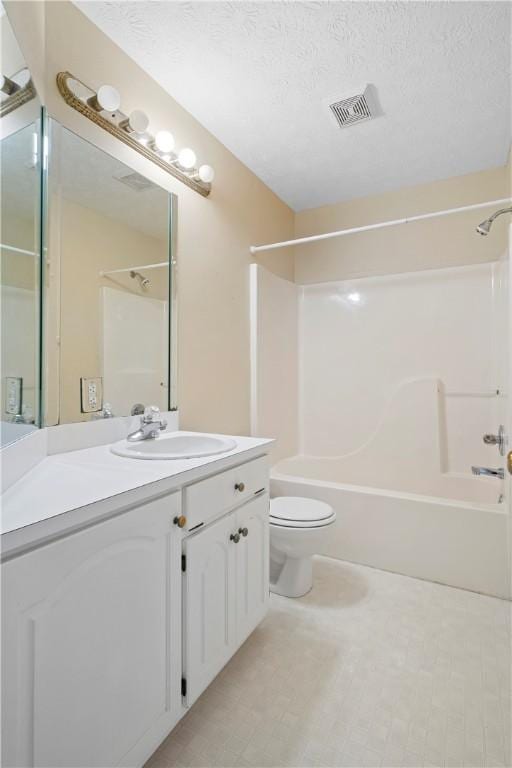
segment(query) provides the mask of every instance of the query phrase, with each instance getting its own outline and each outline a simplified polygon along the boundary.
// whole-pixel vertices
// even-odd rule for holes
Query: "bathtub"
[[[279,461],[271,470],[271,496],[289,495],[317,498],[330,504],[337,513],[337,521],[331,528],[331,537],[321,554],[411,576],[500,597],[510,598],[507,543],[508,535],[507,504],[497,502],[503,484],[492,478],[478,478],[468,475],[440,474],[435,478],[427,477],[421,482],[409,476],[394,477],[355,460],[347,462],[344,457],[326,458],[296,456]]]

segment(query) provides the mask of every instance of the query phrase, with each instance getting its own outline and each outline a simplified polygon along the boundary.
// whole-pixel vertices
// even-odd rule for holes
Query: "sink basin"
[[[238,445],[234,439],[200,434],[176,432],[161,433],[157,438],[134,442],[122,440],[112,445],[110,450],[116,455],[130,458],[152,460],[174,460],[205,457],[231,451]]]

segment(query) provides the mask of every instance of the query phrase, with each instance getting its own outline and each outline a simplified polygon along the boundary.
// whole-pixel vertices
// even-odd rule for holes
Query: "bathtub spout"
[[[472,474],[479,476],[485,476],[496,477],[504,480],[504,468],[492,468],[472,466]]]

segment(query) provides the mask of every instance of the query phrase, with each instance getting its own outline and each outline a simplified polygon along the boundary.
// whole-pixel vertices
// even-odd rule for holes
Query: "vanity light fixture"
[[[0,103],[0,117],[3,117],[32,99],[37,95],[34,88],[29,70],[26,67],[9,76],[0,75],[0,91],[6,97]]]
[[[20,87],[19,85],[9,78],[3,75],[2,74],[0,82],[0,88],[1,92],[8,96],[14,94]]]
[[[149,119],[143,111],[135,110],[128,115],[123,113],[120,108],[121,101],[119,93],[112,85],[102,85],[96,92],[68,72],[60,72],[57,76],[57,86],[61,95],[68,105],[173,176],[205,197],[210,194],[214,171],[210,165],[196,166],[197,159],[194,151],[187,147],[175,152],[175,139],[169,131],[160,130],[153,137],[148,130]]]

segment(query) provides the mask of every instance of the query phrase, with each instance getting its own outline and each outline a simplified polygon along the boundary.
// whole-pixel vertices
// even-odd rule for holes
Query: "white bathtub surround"
[[[497,504],[503,485],[500,479],[474,476],[468,467],[466,472],[450,471],[446,437],[447,429],[444,404],[445,390],[441,381],[436,379],[406,381],[391,399],[369,439],[356,450],[337,456],[320,456],[316,455],[297,457],[292,465],[294,473],[303,465],[304,476],[332,482],[341,482],[374,488],[491,505]],[[495,458],[493,466],[499,466],[503,461],[494,447]],[[287,459],[282,461],[281,466],[288,467]],[[486,458],[491,462],[492,455]]]
[[[336,464],[305,457],[294,457],[275,464],[271,473],[271,496],[294,495],[321,500],[331,505],[337,514],[336,522],[330,529],[330,536],[318,553],[407,575],[500,597],[510,597],[507,544],[508,516],[503,504],[485,504],[376,488],[335,480],[339,476]],[[331,467],[333,471],[330,481],[325,478]]]
[[[329,505],[315,499],[303,498],[295,496],[282,496],[272,499],[270,506],[270,590],[280,595],[292,598],[300,597],[308,593],[313,585],[313,572],[312,565],[313,555],[324,550],[329,536],[329,529],[336,519],[336,514]]]
[[[300,319],[302,443],[298,452],[311,456],[341,456],[355,451],[367,442],[384,418],[394,399],[400,399],[403,385],[414,380],[439,379],[443,389],[440,415],[443,419],[439,463],[445,462],[442,471],[471,473],[470,464],[490,465],[498,460],[492,448],[482,443],[482,433],[495,430],[494,415],[499,394],[506,391],[501,348],[503,322],[497,315],[501,269],[497,262],[477,265],[302,286]],[[408,428],[417,438],[421,450],[421,405],[413,422],[408,412],[401,433]],[[388,446],[398,453],[400,447]]]
[[[505,462],[494,446],[485,445],[481,437],[506,422],[508,372],[503,330],[507,324],[507,263],[501,262],[296,287],[299,297],[299,454],[280,461],[273,467],[272,495],[293,495],[319,499],[332,505],[338,516],[322,554],[500,596],[511,595],[507,571],[507,501],[497,503],[505,485],[499,479],[472,476],[470,466],[503,467]],[[269,391],[275,375],[270,358],[259,373]],[[267,301],[272,302],[274,291],[267,287]],[[273,282],[271,275],[260,286]]]
[[[414,768],[426,766],[510,766],[510,680],[511,606],[505,601],[334,560],[315,557],[315,586],[307,596],[295,601],[272,594],[269,615],[152,758],[145,768],[161,768],[223,765],[241,768],[292,766],[376,766]]]
[[[269,434],[278,436],[272,455],[274,460],[298,453],[298,291],[296,284],[273,274],[256,264],[251,264],[250,271],[251,353],[251,434],[255,436]]]

